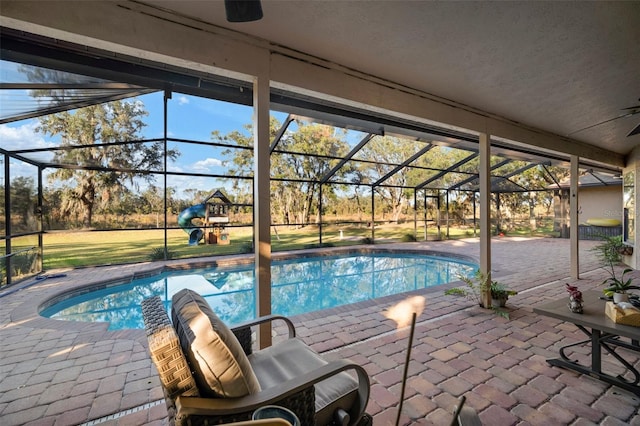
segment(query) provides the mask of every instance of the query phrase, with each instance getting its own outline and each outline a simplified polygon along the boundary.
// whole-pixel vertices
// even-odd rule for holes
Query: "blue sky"
[[[244,127],[252,122],[253,107],[246,106],[192,96],[174,92],[168,103],[168,137],[203,142],[212,141],[211,134],[215,129],[222,135],[235,131],[248,133]],[[223,166],[223,149],[202,145],[169,142],[169,147],[178,149],[181,154],[176,160],[168,165],[168,171],[177,172],[224,175],[229,173],[227,168]],[[0,147],[10,150],[14,150],[53,147],[59,145],[59,137],[50,137],[36,131],[38,119],[32,119],[0,125]],[[160,139],[164,137],[163,120],[163,92],[152,93],[134,99],[143,103],[145,110],[150,114],[143,119],[147,125],[140,136],[144,139]],[[221,187],[229,187],[230,181],[212,178],[169,175],[168,186],[176,188],[181,199],[185,189],[194,189],[206,191]],[[26,90],[0,90],[0,110],[4,117],[26,112],[25,107],[31,107],[33,99]],[[0,81],[7,83],[28,83],[27,75],[21,70],[19,64],[0,60]],[[103,80],[66,73],[58,73],[48,77],[62,83],[79,83],[102,82]],[[36,167],[21,162],[11,161],[11,178],[21,176],[36,177]],[[346,141],[353,146],[360,141],[363,136],[361,132],[350,130],[347,134]],[[50,151],[37,154],[27,154],[32,158],[39,161],[49,161],[53,155]],[[273,111],[270,113],[282,122],[286,119],[286,113]],[[157,178],[153,185],[162,186],[162,180]],[[294,132],[297,127],[294,123],[289,129]],[[45,170],[45,180],[47,174],[49,170]]]
[[[223,135],[235,130],[246,133],[244,126],[251,123],[253,111],[252,107],[217,101],[178,93],[174,93],[168,104],[168,137],[207,142],[211,140],[211,132],[217,130]],[[180,144],[181,154],[175,162],[169,165],[169,171],[222,174],[226,174],[227,170],[222,165],[222,157],[219,149],[204,146]],[[18,122],[0,125],[0,146],[9,150],[20,149],[49,147],[57,145],[56,140],[36,131],[37,119],[31,119]],[[143,103],[149,115],[143,119],[147,125],[141,134],[144,139],[162,138],[164,134],[163,125],[163,93],[159,92],[135,98]],[[218,181],[206,178],[171,176],[169,186],[175,186],[179,191],[190,188],[201,189],[207,191],[222,184]],[[11,171],[12,177],[34,175],[35,169],[18,162],[13,162]],[[281,122],[287,115],[283,113],[272,112]]]

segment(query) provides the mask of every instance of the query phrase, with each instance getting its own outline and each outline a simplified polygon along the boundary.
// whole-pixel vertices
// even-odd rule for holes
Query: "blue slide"
[[[191,221],[195,218],[206,218],[206,205],[204,203],[192,206],[185,209],[178,215],[178,224],[189,236],[189,245],[198,245],[199,241],[203,238],[204,234],[203,230],[195,226]]]

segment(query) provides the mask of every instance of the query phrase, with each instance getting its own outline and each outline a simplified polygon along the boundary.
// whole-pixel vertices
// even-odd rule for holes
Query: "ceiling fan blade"
[[[617,120],[621,118],[627,117],[634,114],[628,113],[626,114],[620,115],[588,126],[572,132],[566,135],[566,136],[570,136],[577,133],[608,123]]]
[[[630,114],[636,114],[640,112],[640,103],[639,105],[623,108],[621,110],[630,110],[634,111]],[[639,100],[640,102],[640,99],[638,99]]]
[[[626,136],[629,137],[638,134],[640,134],[640,123]]]

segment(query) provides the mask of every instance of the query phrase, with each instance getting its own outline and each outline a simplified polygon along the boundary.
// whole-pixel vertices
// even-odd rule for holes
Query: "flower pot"
[[[614,303],[627,302],[629,301],[629,295],[626,293],[613,293],[613,299]]]
[[[507,297],[494,298],[492,297],[491,307],[505,307],[507,301]]]

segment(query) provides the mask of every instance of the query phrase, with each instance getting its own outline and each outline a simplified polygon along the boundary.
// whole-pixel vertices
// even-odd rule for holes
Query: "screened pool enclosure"
[[[48,269],[254,252],[254,140],[252,132],[252,87],[245,82],[69,45],[50,49],[51,40],[36,37],[29,41],[8,31],[2,33],[0,100],[2,213],[0,283],[3,287]],[[273,251],[336,245],[377,244],[475,235],[479,168],[478,135],[467,131],[335,104],[328,100],[271,89],[270,156],[271,243]],[[531,148],[506,139],[491,139],[491,179],[493,232],[536,232],[546,226],[553,232],[553,200],[560,192],[547,189],[567,176],[569,156]],[[225,194],[229,202],[225,231],[230,237],[228,244],[209,244],[205,217],[194,217],[191,225],[205,229],[199,244],[188,245],[189,236],[178,223],[180,213],[201,202],[216,189]],[[581,171],[602,176],[617,174],[583,160]]]

